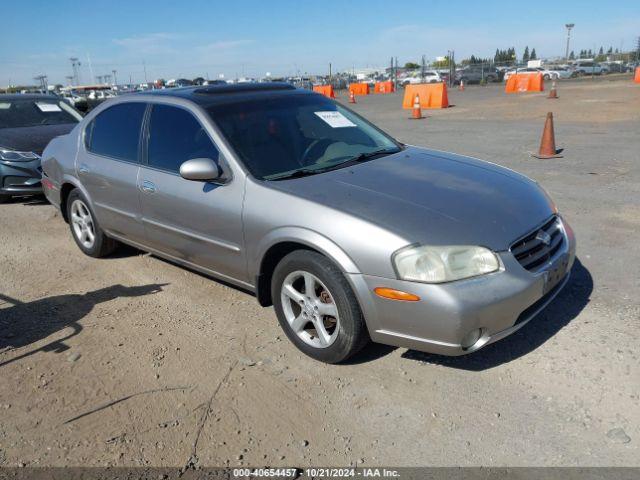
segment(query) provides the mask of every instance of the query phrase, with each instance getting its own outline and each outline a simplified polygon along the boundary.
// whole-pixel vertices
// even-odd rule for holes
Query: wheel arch
[[[271,280],[275,269],[280,260],[290,253],[296,250],[309,250],[322,254],[331,260],[345,273],[360,273],[358,268],[350,257],[334,242],[317,232],[301,228],[287,227],[271,232],[263,241],[258,249],[257,260],[254,267],[256,296],[261,306],[272,306],[271,289]]]
[[[70,193],[75,189],[79,189],[85,197],[90,204],[90,205],[93,210],[93,206],[89,196],[86,191],[74,177],[66,176],[62,179],[60,186],[60,210],[63,218],[67,223],[69,222],[66,205]]]

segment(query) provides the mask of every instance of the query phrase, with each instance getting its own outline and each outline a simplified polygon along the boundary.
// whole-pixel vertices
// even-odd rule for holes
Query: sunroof
[[[258,91],[281,90],[295,90],[295,87],[286,83],[244,83],[246,84],[224,85],[214,85],[202,87],[195,90],[194,93],[199,94],[213,94],[226,93],[243,92]]]

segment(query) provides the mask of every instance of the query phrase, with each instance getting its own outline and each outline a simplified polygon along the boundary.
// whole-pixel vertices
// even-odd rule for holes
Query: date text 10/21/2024
[[[397,470],[382,468],[311,468],[302,469],[290,468],[240,468],[234,469],[232,473],[234,478],[299,478],[302,476],[309,478],[354,478],[358,477],[367,478],[397,478],[401,476]]]

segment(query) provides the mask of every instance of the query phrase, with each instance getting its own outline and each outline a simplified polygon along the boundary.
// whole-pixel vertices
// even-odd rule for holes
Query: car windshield
[[[0,128],[10,128],[29,127],[43,125],[54,125],[74,123],[78,123],[83,117],[78,113],[65,102],[54,99],[0,99]]]
[[[306,94],[275,95],[266,98],[212,105],[207,109],[210,115],[254,177],[264,180],[275,180],[319,173],[369,159],[400,151],[399,144],[357,115],[323,96]]]

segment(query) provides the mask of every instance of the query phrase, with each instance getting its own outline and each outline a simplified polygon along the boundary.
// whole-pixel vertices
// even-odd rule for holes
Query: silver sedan
[[[88,114],[71,133],[53,140],[43,153],[43,188],[50,202],[60,209],[79,248],[95,258],[109,254],[122,242],[253,292],[262,306],[274,305],[279,322],[290,340],[307,355],[325,362],[341,362],[358,352],[369,340],[447,355],[468,354],[521,328],[543,309],[566,283],[576,254],[574,233],[543,189],[526,176],[481,160],[401,144],[353,112],[328,98],[282,84],[248,84],[187,88],[132,95],[109,100]]]

